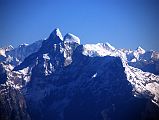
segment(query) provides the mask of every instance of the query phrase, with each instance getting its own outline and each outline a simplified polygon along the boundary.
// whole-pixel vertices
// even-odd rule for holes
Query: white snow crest
[[[107,46],[113,50],[115,50],[115,47],[114,47],[108,43],[106,43]]]
[[[80,44],[80,39],[76,36],[70,33],[67,33],[64,38],[65,38],[64,42],[67,43],[75,43],[73,42]]]
[[[84,50],[83,53],[84,55],[93,57],[94,56],[108,56],[106,55],[116,56],[112,49],[107,46],[109,45],[101,43],[96,43],[98,44],[89,44],[83,45]]]
[[[47,54],[43,54],[43,58],[46,59],[50,60],[50,57],[48,56],[48,52]]]
[[[56,34],[62,41],[63,39],[63,37],[59,29],[60,28],[56,28]]]

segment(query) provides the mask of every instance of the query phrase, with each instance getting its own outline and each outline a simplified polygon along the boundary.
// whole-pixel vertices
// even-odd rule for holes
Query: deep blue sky
[[[117,48],[128,48],[135,49],[138,45],[146,49],[146,50],[150,49],[159,50],[159,0],[71,0],[35,0],[0,0],[0,47],[5,46],[11,44],[14,46],[24,43],[32,43],[40,39],[47,38],[54,28],[59,27],[64,36],[68,32],[72,33],[78,36],[81,40],[81,44],[89,43],[108,42]]]

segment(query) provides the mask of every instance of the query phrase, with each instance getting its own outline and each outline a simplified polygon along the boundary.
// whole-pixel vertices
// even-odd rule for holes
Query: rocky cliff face
[[[30,119],[29,114],[32,120],[76,120],[118,120],[120,119],[125,120],[129,119],[130,120],[148,120],[146,119],[158,120],[159,108],[159,76],[152,74],[150,70],[146,69],[147,72],[141,71],[139,66],[133,67],[138,62],[143,59],[145,60],[148,57],[141,57],[143,56],[147,56],[145,51],[140,46],[136,51],[124,50],[125,49],[120,50],[115,48],[108,43],[104,44],[94,44],[80,45],[80,39],[74,35],[70,33],[67,34],[63,37],[59,30],[60,29],[55,29],[46,40],[43,41],[41,47],[36,51],[24,58],[22,64],[16,64],[14,68],[10,69],[9,64],[3,62],[0,71],[1,76],[6,70],[6,75],[7,81],[2,80],[12,92],[2,95],[3,107],[8,105],[8,103],[4,98],[9,94],[14,104],[10,104],[16,110],[15,115],[21,119],[25,118]],[[2,114],[4,116],[10,116],[12,110],[8,109],[11,111]],[[149,57],[157,62],[158,58],[159,57]],[[27,107],[26,109],[25,101],[26,101]],[[4,107],[0,109],[6,109]]]
[[[3,120],[31,120],[31,119],[27,111],[26,103],[24,98],[20,91],[15,89],[15,88],[12,87],[7,85],[6,84],[7,77],[6,72],[2,67],[2,66],[1,64],[0,73],[1,73],[0,76],[0,85],[1,83],[0,88],[0,119]]]
[[[101,58],[99,57],[95,58],[91,58],[78,54],[78,58],[76,55],[76,59],[73,59],[74,62],[69,66],[61,70],[57,70],[54,74],[45,78],[41,83],[42,79],[35,78],[32,80],[36,80],[36,84],[28,84],[27,88],[27,92],[25,96],[28,102],[29,101],[28,105],[31,109],[30,115],[31,115],[33,119],[48,120],[54,119],[59,120],[75,120],[73,119],[82,120],[86,120],[90,119],[95,120],[112,119],[110,120],[123,119],[134,119],[139,120],[143,117],[141,113],[145,112],[145,107],[149,102],[152,104],[149,99],[141,98],[135,98],[132,93],[132,86],[127,80],[120,58],[108,57]],[[84,65],[87,64],[87,66]]]
[[[18,91],[11,87],[6,86],[2,85],[4,86],[1,85],[0,88],[0,119],[3,120],[31,120],[31,119],[27,111],[26,103],[24,98],[22,94]]]

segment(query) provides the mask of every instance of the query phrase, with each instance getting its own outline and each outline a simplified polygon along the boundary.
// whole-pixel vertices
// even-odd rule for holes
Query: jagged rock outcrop
[[[31,120],[31,119],[27,111],[27,108],[25,100],[23,96],[20,92],[20,91],[14,89],[14,88],[4,85],[0,85],[0,119],[3,120]]]

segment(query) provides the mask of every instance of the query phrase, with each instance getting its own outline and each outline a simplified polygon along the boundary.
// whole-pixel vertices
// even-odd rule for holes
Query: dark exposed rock
[[[1,84],[0,89],[0,120],[31,120],[29,114],[27,113],[27,109],[24,97],[23,96],[20,92],[21,91],[18,91],[11,87],[5,86],[4,85],[2,86]]]
[[[4,84],[7,80],[7,76],[6,71],[4,68],[2,62],[0,65],[0,84]]]

